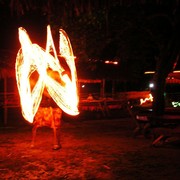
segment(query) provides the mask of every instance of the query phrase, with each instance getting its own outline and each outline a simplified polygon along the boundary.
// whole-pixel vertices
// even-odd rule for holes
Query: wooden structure
[[[106,80],[104,79],[79,79],[78,81],[78,85],[80,100],[79,107],[80,111],[100,111],[104,117],[109,116],[110,114],[110,109],[118,109],[122,107],[122,105],[126,99],[122,96],[119,98],[114,99],[113,96],[114,92],[113,91],[114,88],[112,86],[112,91],[110,95],[107,95],[105,90],[105,86]],[[97,94],[97,93],[90,92],[85,94],[85,95],[81,92],[82,86],[84,86],[86,84],[91,84],[99,84],[98,95]]]
[[[8,92],[8,79],[11,78],[15,79],[15,62],[12,63],[12,59],[14,58],[14,53],[11,52],[7,50],[0,50],[0,78],[3,82],[3,90],[0,94],[0,101],[1,99],[0,105],[3,109],[4,126],[5,125],[7,125],[7,118],[8,104],[11,104],[13,106],[14,103],[10,103],[14,98],[14,92]]]
[[[97,91],[99,91],[99,95],[100,97],[98,98],[104,98],[105,94],[105,80],[103,79],[78,79],[78,84],[79,96],[81,97],[82,94],[81,89],[84,84],[99,84],[100,85],[100,89]]]

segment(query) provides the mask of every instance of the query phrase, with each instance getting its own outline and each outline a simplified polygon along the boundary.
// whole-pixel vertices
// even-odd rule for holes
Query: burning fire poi
[[[71,78],[65,73],[65,69],[61,65],[55,47],[52,36],[50,26],[47,26],[47,41],[45,50],[36,44],[32,43],[25,29],[21,27],[19,29],[19,39],[21,44],[21,48],[17,54],[15,67],[16,69],[16,77],[18,89],[20,97],[21,106],[22,112],[23,117],[32,124],[35,115],[39,107],[45,87],[49,94],[55,102],[62,110],[68,114],[73,115],[79,114],[78,107],[78,102],[79,100],[77,90],[77,77],[75,64],[74,59],[75,59],[69,38],[64,30],[60,29],[59,32],[60,37],[59,42],[59,53],[61,57],[64,57],[67,64],[70,70]],[[36,71],[39,76],[33,88],[31,87],[31,83],[30,76]],[[64,83],[60,83],[54,78],[47,73],[48,69],[55,73]],[[54,54],[52,56],[50,52]]]

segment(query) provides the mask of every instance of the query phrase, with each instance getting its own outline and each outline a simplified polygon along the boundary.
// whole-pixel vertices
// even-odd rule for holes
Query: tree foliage
[[[111,69],[102,69],[104,68],[102,63],[91,60],[117,59],[120,63],[118,75],[127,80],[134,79],[139,80],[145,70],[148,70],[156,67],[156,75],[154,79],[156,86],[154,97],[154,109],[159,113],[163,112],[163,95],[165,84],[165,80],[168,74],[172,69],[179,56],[180,47],[179,40],[179,7],[180,3],[179,0],[164,1],[162,0],[139,0],[107,0],[103,1],[99,0],[94,1],[94,0],[41,0],[37,1],[31,0],[0,0],[1,5],[10,7],[10,11],[6,11],[18,19],[20,23],[24,16],[26,21],[34,15],[34,21],[38,15],[40,17],[39,22],[43,19],[45,24],[49,24],[52,26],[55,39],[58,39],[58,29],[61,28],[65,29],[69,35],[76,55],[79,63],[84,64],[82,69],[85,71],[100,72],[100,70],[108,71]],[[1,18],[5,18],[6,14],[1,12]],[[109,76],[113,75],[109,72]]]

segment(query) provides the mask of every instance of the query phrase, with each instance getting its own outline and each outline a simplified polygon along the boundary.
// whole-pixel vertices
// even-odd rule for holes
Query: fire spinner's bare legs
[[[32,131],[32,137],[31,148],[33,148],[35,143],[36,134],[37,130],[37,126],[33,126]]]
[[[54,141],[53,150],[57,150],[61,148],[60,139],[60,128],[58,128],[54,127],[53,130],[54,137]]]

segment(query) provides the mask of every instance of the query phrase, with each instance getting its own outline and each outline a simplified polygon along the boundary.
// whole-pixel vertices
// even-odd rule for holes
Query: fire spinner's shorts
[[[39,108],[35,116],[33,124],[34,125],[38,127],[47,126],[52,128],[57,127],[55,128],[59,128],[61,124],[62,110],[60,108],[44,107],[39,107]]]

